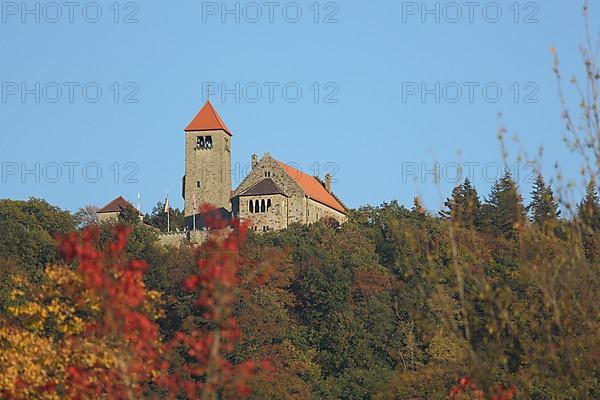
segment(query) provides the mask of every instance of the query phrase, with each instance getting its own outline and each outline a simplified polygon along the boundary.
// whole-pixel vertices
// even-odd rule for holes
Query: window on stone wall
[[[266,204],[264,199],[262,200],[261,201],[261,212],[265,212],[266,210]]]
[[[201,187],[201,185],[200,181],[197,181],[196,183],[196,187],[199,188]]]
[[[251,199],[249,202],[249,211],[250,213],[254,213],[254,203]]]
[[[212,136],[199,136],[197,137],[196,148],[199,149],[204,150],[208,150],[213,148],[213,145]]]
[[[260,212],[260,203],[258,199],[256,200],[255,201],[254,212],[256,213]]]
[[[267,202],[266,211],[268,212],[270,209],[272,205],[272,203],[271,199],[268,199]]]

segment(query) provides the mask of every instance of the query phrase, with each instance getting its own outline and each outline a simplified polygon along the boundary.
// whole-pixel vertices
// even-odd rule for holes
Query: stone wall
[[[209,235],[209,231],[205,230],[192,230],[188,232],[188,234],[189,242],[196,245],[204,243],[207,239]]]
[[[198,245],[204,243],[208,238],[211,232],[207,230],[202,230],[198,229],[189,231],[181,232],[159,233],[158,238],[158,244],[164,247],[177,247],[177,248],[191,244],[194,245]],[[217,236],[227,234],[231,230],[228,228],[216,232]]]
[[[302,189],[271,156],[267,153],[253,168],[234,193],[235,194],[233,211],[242,218],[252,219],[260,232],[263,226],[272,227],[276,230],[285,229],[289,224],[296,223],[304,224],[313,223],[324,218],[331,217],[341,222],[345,222],[347,218],[343,213],[322,204],[306,197]],[[266,178],[271,178],[283,192],[287,194],[286,203],[287,209],[284,216],[283,210],[265,215],[249,212],[248,203],[249,199],[273,199],[274,195],[266,196],[240,196],[242,193]]]
[[[197,193],[198,205],[206,203],[231,211],[230,197],[231,191],[231,137],[225,132],[221,130],[214,131],[196,131],[186,132],[185,156],[186,160],[185,166],[186,172],[184,190],[184,210],[186,217],[194,214],[193,205],[193,193]],[[211,136],[213,147],[209,149],[196,149],[196,141],[198,136]]]
[[[234,193],[234,195],[240,194],[266,178],[272,179],[275,183],[288,197],[288,224],[296,222],[301,223],[305,223],[305,208],[304,193],[302,189],[279,165],[267,152],[264,156],[241,183]]]
[[[341,223],[345,223],[347,219],[346,215],[336,210],[322,204],[311,199],[307,199],[307,214],[306,223],[313,223],[322,219],[330,217],[335,219]]]
[[[271,156],[267,153],[250,172],[247,176],[241,183],[235,191],[234,195],[240,194],[266,178],[271,178],[281,190],[289,196],[296,195],[303,195],[303,189],[287,174]]]
[[[158,235],[158,242],[161,246],[168,247],[177,247],[177,248],[181,247],[188,242],[188,236],[187,232],[173,232],[169,233],[162,233]]]
[[[99,224],[106,223],[117,223],[119,220],[120,212],[104,212],[102,213],[97,213],[97,217],[98,221]]]
[[[239,218],[243,220],[251,220],[253,229],[258,232],[267,231],[279,230],[287,228],[288,224],[288,198],[280,194],[272,194],[274,195],[248,196],[238,196],[236,206]],[[250,202],[256,202],[257,199],[261,203],[264,199],[265,205],[271,200],[271,206],[268,211],[262,212],[250,212]]]

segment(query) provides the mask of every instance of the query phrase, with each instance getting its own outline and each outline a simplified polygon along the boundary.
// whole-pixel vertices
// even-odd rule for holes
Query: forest
[[[214,220],[215,237],[200,247],[163,248],[157,245],[156,230],[138,220],[135,209],[122,214],[121,226],[96,225],[36,198],[28,201],[0,200],[0,248],[1,260],[0,388],[5,398],[63,398],[68,392],[75,398],[93,398],[92,393],[105,393],[111,398],[183,398],[211,391],[209,398],[294,399],[432,399],[455,398],[591,399],[600,397],[600,336],[597,295],[600,285],[600,204],[595,183],[590,182],[573,218],[562,217],[554,193],[541,176],[536,181],[530,204],[524,204],[516,184],[507,172],[483,200],[468,179],[453,190],[442,213],[427,212],[417,200],[410,210],[395,202],[352,210],[347,224],[327,219],[309,226],[295,225],[284,231],[257,235],[240,222],[227,229]],[[214,354],[208,350],[218,332],[222,346]]]
[[[440,211],[426,209],[418,197],[410,209],[395,201],[349,210],[347,223],[325,219],[311,225],[293,225],[283,231],[258,234],[249,229],[251,221],[209,219],[211,238],[199,246],[161,247],[157,235],[166,225],[161,203],[141,221],[135,209],[123,210],[118,224],[98,224],[90,207],[71,213],[36,197],[26,200],[0,199],[0,399],[274,399],[412,400],[417,399],[563,400],[600,398],[600,206],[597,177],[600,170],[600,71],[590,35],[582,49],[585,79],[572,81],[579,96],[575,113],[564,95],[558,53],[553,54],[567,148],[581,159],[581,175],[577,180],[539,175],[530,193],[523,193],[508,169],[484,195],[466,178],[449,193]],[[500,127],[501,156],[506,162],[505,127]],[[172,227],[182,223],[181,212],[175,212]],[[577,184],[583,195],[572,201]]]

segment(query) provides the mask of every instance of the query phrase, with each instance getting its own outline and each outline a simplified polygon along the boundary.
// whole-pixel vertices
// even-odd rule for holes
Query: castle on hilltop
[[[310,224],[325,218],[332,218],[340,223],[346,220],[346,208],[331,189],[332,178],[330,174],[326,174],[323,180],[305,173],[273,158],[267,153],[259,160],[255,153],[251,156],[252,168],[236,190],[232,190],[231,161],[232,133],[215,110],[209,100],[185,129],[185,174],[182,180],[182,193],[184,201],[185,230],[202,230],[204,216],[199,211],[200,204],[209,204],[217,208],[218,212],[226,218],[238,218],[252,221],[252,229],[261,232],[275,231],[287,228],[291,223]],[[130,203],[119,197],[98,211],[98,219],[104,221],[116,219],[121,209]]]
[[[256,154],[252,155],[252,169],[238,187],[232,192],[231,163],[231,145],[233,135],[209,101],[208,101],[185,129],[185,174],[183,181],[184,212],[187,226],[196,219],[196,227],[202,226],[201,217],[194,205],[194,196],[198,203],[208,203],[227,213],[244,220],[251,220],[255,231],[272,231],[287,228],[291,223],[309,224],[324,218],[332,218],[343,223],[346,218],[346,208],[331,190],[331,174],[326,175],[324,181],[304,173],[299,170],[273,158],[267,153],[259,160]]]

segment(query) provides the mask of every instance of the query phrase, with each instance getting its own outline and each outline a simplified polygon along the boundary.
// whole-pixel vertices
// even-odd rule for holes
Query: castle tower
[[[196,194],[198,206],[207,203],[219,208],[231,211],[231,141],[232,134],[215,110],[209,100],[185,129],[186,135],[185,155],[186,153],[185,172],[183,183],[184,211],[186,218],[197,213],[194,209],[194,194]]]

